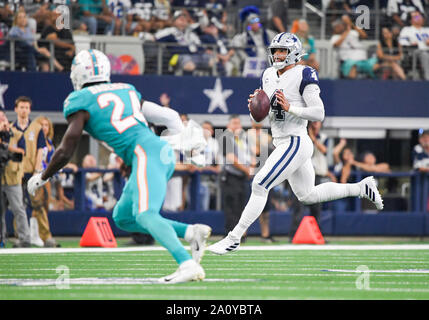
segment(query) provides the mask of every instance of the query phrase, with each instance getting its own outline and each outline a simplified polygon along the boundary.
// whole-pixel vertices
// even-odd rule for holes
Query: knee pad
[[[259,183],[255,181],[255,178],[252,183],[252,193],[258,196],[260,196],[267,197],[268,195],[269,190],[268,190],[264,187],[260,185],[259,184]]]

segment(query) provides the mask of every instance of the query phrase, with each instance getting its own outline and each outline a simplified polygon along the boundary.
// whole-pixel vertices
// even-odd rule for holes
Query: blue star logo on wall
[[[223,90],[222,83],[220,79],[221,78],[217,78],[215,82],[215,85],[213,89],[204,89],[203,92],[210,100],[210,104],[208,109],[208,113],[211,113],[218,108],[221,109],[224,113],[228,113],[228,108],[226,102],[227,99],[233,94],[233,90],[229,89],[227,89]]]
[[[6,84],[1,84],[0,82],[0,108],[4,109],[5,108],[3,95],[8,88],[8,85]]]

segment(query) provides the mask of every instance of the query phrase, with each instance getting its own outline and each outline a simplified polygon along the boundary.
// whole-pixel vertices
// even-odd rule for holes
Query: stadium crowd
[[[291,31],[300,38],[308,54],[302,62],[318,70],[322,67],[317,59],[317,45],[307,20],[302,18],[290,19],[287,9],[301,5],[301,1],[254,1],[262,7],[251,6],[239,7],[240,1],[215,0],[199,1],[162,0],[144,1],[114,0],[56,1],[30,1],[0,2],[0,60],[10,60],[9,42],[1,38],[17,38],[15,49],[16,70],[45,72],[54,69],[61,72],[70,72],[71,60],[77,51],[72,36],[85,34],[92,35],[135,36],[150,42],[165,44],[168,49],[166,72],[194,75],[215,68],[220,75],[231,76],[241,75],[256,76],[255,71],[266,68],[266,47],[277,32]],[[368,38],[367,31],[356,26],[354,9],[360,4],[371,5],[371,1],[331,0],[326,7],[329,18],[330,42],[337,52],[340,77],[347,78],[409,79],[413,55],[417,54],[422,79],[429,80],[429,28],[425,27],[429,1],[419,0],[397,0],[379,1],[383,15],[379,42],[371,51],[361,41]],[[163,211],[178,211],[190,209],[191,178],[196,173],[202,174],[198,192],[202,200],[201,207],[203,211],[224,209],[226,218],[225,235],[236,223],[238,218],[234,214],[240,213],[246,202],[246,187],[258,166],[256,159],[260,154],[261,128],[253,124],[254,136],[248,140],[238,117],[231,115],[226,129],[233,141],[239,140],[241,148],[250,150],[251,158],[240,160],[240,165],[220,165],[225,158],[241,156],[248,153],[226,154],[220,147],[214,135],[214,125],[208,121],[201,123],[207,143],[204,153],[205,163],[202,167],[177,161],[176,174],[169,182]],[[74,174],[80,169],[121,169],[121,160],[112,153],[106,166],[98,165],[93,155],[86,155],[78,164],[69,163],[69,170],[58,175],[43,190],[43,199],[28,199],[24,202],[11,199],[22,196],[15,187],[25,187],[24,172],[29,175],[45,167],[55,147],[52,142],[54,135],[52,123],[48,118],[29,120],[28,115],[25,125],[36,123],[38,138],[33,155],[43,148],[43,162],[35,164],[27,173],[20,167],[22,177],[10,183],[11,191],[3,190],[16,220],[17,246],[41,245],[57,246],[49,230],[48,211],[74,209],[73,180]],[[389,163],[377,162],[376,150],[365,150],[358,153],[355,146],[342,139],[329,151],[321,123],[310,123],[308,130],[315,147],[313,162],[318,181],[337,181],[343,183],[354,181],[351,172],[355,170],[388,173],[391,169]],[[91,211],[110,211],[116,202],[112,173],[86,172],[85,209]],[[291,233],[302,215],[303,207],[294,197],[287,185],[282,184],[272,189],[266,213],[271,209],[282,211],[292,208],[295,215]],[[412,165],[414,169],[425,172],[429,171],[429,131],[421,131],[418,144],[413,148]],[[71,29],[57,27],[65,5],[72,10]],[[334,210],[349,210],[353,204],[346,199],[327,204]],[[26,225],[22,217],[26,204],[36,208],[30,224]],[[264,240],[272,241],[269,231],[267,214],[260,218]],[[160,98],[159,103],[166,108],[170,107],[170,98],[166,92]],[[26,131],[18,120],[11,123],[11,128],[22,134]],[[22,152],[18,134],[10,145],[17,152]],[[238,9],[238,23],[232,23],[230,6]],[[309,209],[317,219],[322,206],[316,205]],[[10,123],[5,115],[0,113],[0,123]],[[263,138],[269,146],[272,139],[268,134]],[[53,41],[54,51],[43,40]],[[190,119],[185,115],[181,115],[184,125]],[[159,134],[162,129],[154,126],[153,130]],[[183,159],[183,154],[176,154],[178,160]],[[18,114],[18,106],[22,101],[17,101],[15,108]],[[214,50],[203,45],[215,45]],[[321,1],[308,1],[316,5]]]
[[[22,41],[15,41],[15,70],[42,71],[69,71],[72,58],[77,49],[73,37],[77,35],[90,35],[135,36],[142,40],[146,65],[145,73],[156,72],[157,50],[151,44],[160,45],[164,47],[162,73],[205,75],[216,70],[216,74],[227,76],[258,76],[266,66],[266,46],[277,32],[293,32],[299,36],[308,54],[302,62],[320,70],[316,36],[321,28],[320,21],[315,25],[301,16],[303,0],[253,1],[223,0],[58,0],[32,0],[12,1],[2,0],[0,4],[0,38],[14,38]],[[345,78],[416,79],[429,79],[429,28],[425,27],[429,4],[428,0],[381,0],[377,1],[349,0],[307,1],[323,12],[326,18],[327,37],[335,50],[339,66],[338,75]],[[367,5],[373,17],[378,14],[378,35],[374,34],[375,27],[372,20],[369,29],[356,24],[360,13],[357,9],[360,5]],[[0,40],[0,66],[4,69],[10,69],[10,41]],[[376,45],[369,45],[363,40],[377,40]],[[412,73],[414,67],[419,75]]]

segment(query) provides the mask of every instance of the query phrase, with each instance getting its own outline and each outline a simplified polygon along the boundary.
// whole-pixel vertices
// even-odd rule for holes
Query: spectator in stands
[[[387,27],[383,27],[381,37],[379,42],[377,45],[377,56],[379,60],[380,67],[391,73],[394,79],[406,80],[406,76],[400,64],[403,56],[402,53],[402,47],[399,42],[397,38],[393,36],[393,34]],[[382,78],[385,78],[384,74]]]
[[[372,77],[375,77],[375,71],[380,67],[377,63],[377,57],[367,58],[367,51],[364,45],[360,40],[367,37],[366,32],[362,29],[356,27],[348,16],[344,15],[341,20],[337,20],[333,22],[334,35],[332,36],[330,41],[334,48],[338,49],[338,54],[340,62],[341,75],[346,78],[355,79],[360,74]]]
[[[73,58],[75,54],[75,47],[72,34],[69,29],[65,28],[66,27],[59,28],[56,22],[60,14],[59,12],[54,10],[49,14],[49,18],[46,22],[46,25],[41,34],[41,40],[47,40],[52,41],[54,45],[54,56],[64,68],[63,72],[64,71],[70,71]],[[49,42],[40,41],[40,47],[46,47],[49,51]]]
[[[0,230],[0,239],[4,244],[7,235],[5,219],[6,209],[5,201],[7,199],[9,207],[13,214],[15,223],[14,225],[17,237],[17,241],[14,245],[14,247],[30,247],[31,243],[30,230],[24,203],[23,202],[22,178],[24,173],[23,168],[23,163],[10,160],[7,163],[4,169],[4,173],[1,180],[3,194],[0,194],[3,198],[3,207],[0,211],[2,223],[1,222],[2,227]],[[8,144],[9,151],[14,153],[25,154],[25,145],[21,139],[22,136],[22,132],[18,131],[15,127],[10,125],[4,111],[0,110],[0,131],[5,132],[12,130],[13,135],[11,136],[9,141],[0,141],[1,144]],[[43,247],[43,242],[40,243]]]
[[[231,62],[231,58],[233,55],[233,51],[227,49],[227,39],[221,35],[219,29],[215,23],[209,21],[207,26],[201,26],[202,34],[200,37],[202,43],[216,45],[217,50],[215,54],[217,61],[217,71],[219,75],[224,76],[231,76],[233,71],[233,63]],[[209,53],[213,54],[211,50],[209,48]]]
[[[109,9],[112,14],[112,16],[114,23],[113,34],[116,35],[121,35],[122,33],[122,27],[124,15],[127,12],[131,9],[131,1],[129,0],[108,0],[108,5]]]
[[[199,0],[172,0],[172,6],[175,7],[201,7],[203,1]]]
[[[16,62],[24,65],[27,71],[36,71],[36,57],[47,58],[51,57],[50,51],[45,48],[39,48],[35,39],[35,34],[27,24],[27,16],[25,11],[20,10],[15,16],[13,26],[9,32],[9,37],[16,38],[25,39],[21,41],[19,40],[15,42],[15,46]],[[54,65],[57,70],[61,71],[65,68],[54,58]]]
[[[50,9],[50,4],[48,1],[40,0],[34,0],[30,1],[21,1],[21,5],[19,10],[23,10],[27,13],[29,26],[30,26],[34,33],[39,33],[43,30],[51,12]]]
[[[347,1],[343,0],[330,0],[329,4],[327,6],[327,13],[326,13],[329,18],[329,22],[333,22],[338,19],[342,19],[341,18],[344,14],[351,15],[352,13],[351,9],[349,6]]]
[[[319,71],[319,64],[316,58],[316,54],[315,41],[313,37],[309,33],[309,25],[305,19],[300,19],[298,22],[298,28],[295,34],[296,34],[301,41],[303,48],[307,54],[302,59],[302,63],[311,67],[318,71]]]
[[[8,36],[9,28],[4,22],[0,22],[0,70],[2,70],[6,67],[9,66],[10,54],[9,41],[3,40]]]
[[[429,171],[429,130],[424,130],[419,136],[419,144],[415,146],[414,146],[412,154],[413,168],[421,172],[425,172],[428,173]]]
[[[12,8],[11,10],[10,4],[6,1],[1,1],[0,6],[0,22],[6,23],[5,24],[9,27],[7,28],[11,28],[12,26],[14,14]]]
[[[377,161],[376,157],[373,152],[367,151],[365,152],[364,152],[361,158],[362,158],[362,162],[357,161],[353,159],[351,162],[352,165],[364,171],[369,172],[385,173],[389,173],[391,172],[389,164],[385,162],[381,163],[377,163]]]
[[[153,17],[152,28],[152,32],[157,32],[155,31],[160,30],[171,26],[172,23],[171,18],[171,5],[169,0],[154,0],[154,7],[152,13]]]
[[[242,65],[248,63],[252,64],[251,59],[257,58],[258,70],[262,71],[267,67],[266,49],[275,35],[275,31],[264,28],[260,22],[259,9],[253,6],[244,7],[240,12],[240,18],[243,23],[245,30],[241,33],[234,36],[231,42],[233,47],[243,48],[245,49],[236,49],[233,51],[234,55],[235,64]]]
[[[421,0],[388,0],[387,9],[387,15],[390,20],[390,25],[397,25],[402,28],[408,25],[409,18],[411,13],[415,11],[420,12],[423,16],[425,13],[423,4]]]
[[[333,151],[334,165],[333,172],[336,177],[338,177],[338,183],[350,183],[355,181],[351,176],[351,173],[355,168],[353,164],[354,158],[354,154],[350,147],[347,147],[347,139],[342,138],[339,143],[335,146]],[[351,200],[346,198],[344,199],[336,200],[332,202],[333,210],[337,212],[341,212],[346,210],[350,210],[352,206]]]
[[[219,144],[217,140],[213,137],[214,133],[214,129],[212,123],[208,121],[205,121],[201,124],[204,131],[204,137],[206,140],[207,144],[204,150],[205,163],[204,167],[200,168],[200,171],[209,171],[218,174],[220,171]],[[215,208],[209,204],[212,203],[211,199],[215,199],[218,187],[218,181],[216,175],[201,175],[200,193],[202,198],[202,208],[204,211]]]
[[[216,58],[200,47],[201,41],[196,33],[192,31],[189,24],[185,10],[175,11],[173,18],[173,26],[170,28],[166,28],[158,31],[155,35],[156,41],[160,42],[173,43],[167,47],[172,56],[169,63],[171,67],[176,68],[177,71],[181,72],[185,75],[192,75],[197,70],[210,70],[216,61]]]
[[[285,32],[289,29],[288,6],[288,0],[274,0],[269,4],[268,11],[268,27],[278,33]]]
[[[205,12],[207,13],[208,21],[216,26],[222,36],[226,36],[227,32],[232,29],[232,26],[227,23],[228,17],[227,12],[225,9],[227,4],[225,0],[208,0],[205,4]]]
[[[85,194],[87,202],[86,208],[90,210],[104,209],[103,202],[103,186],[102,173],[98,172],[87,172],[85,176],[86,182]],[[94,156],[88,153],[82,160],[82,168],[87,169],[97,169],[97,162]]]
[[[136,2],[129,11],[126,18],[127,22],[126,25],[125,30],[127,34],[136,35],[142,32],[151,32],[153,23],[152,14],[152,9],[153,5],[149,2]]]
[[[252,165],[255,167],[255,174],[262,168],[271,152],[273,151],[274,147],[272,143],[272,138],[270,134],[262,130],[262,123],[257,123],[252,120],[252,128],[248,132],[248,141],[252,156],[256,162]],[[269,212],[272,208],[272,192],[270,192],[265,206],[259,218],[259,220],[261,231],[261,237],[263,242],[270,243],[277,242],[272,236],[270,232],[270,219]]]
[[[225,227],[224,231],[225,235],[232,230],[239,220],[241,213],[245,206],[247,198],[246,185],[249,179],[254,173],[254,168],[251,167],[251,160],[249,147],[244,138],[244,133],[242,128],[241,121],[238,115],[231,115],[227,124],[227,128],[222,136],[222,142],[220,142],[224,159],[224,164],[221,179],[222,202],[225,219]]]
[[[347,147],[346,144],[347,143],[346,139],[340,139],[340,141],[335,147],[333,151],[334,163],[335,164],[334,169],[334,174],[339,176],[339,183],[346,183],[350,182],[350,174],[354,166],[354,154],[350,147]]]
[[[88,31],[88,27],[87,26],[84,22],[80,21],[74,21],[74,23],[75,27],[73,28],[72,33],[74,35],[85,35],[85,36],[89,35]]]
[[[113,14],[110,10],[107,4],[106,0],[79,0],[80,8],[80,19],[88,26],[89,34],[93,35],[97,34],[99,29],[103,31],[104,34],[112,34],[115,26],[115,20]]]
[[[425,80],[429,80],[429,27],[424,27],[425,20],[422,14],[417,11],[415,11],[410,14],[411,22],[411,26],[404,27],[401,31],[399,37],[399,41],[402,46],[406,49],[412,52],[414,49],[418,49],[417,55],[419,59],[423,72],[423,76]]]

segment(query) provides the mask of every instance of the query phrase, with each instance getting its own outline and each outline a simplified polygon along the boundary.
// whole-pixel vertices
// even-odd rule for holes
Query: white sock
[[[186,229],[184,237],[185,241],[189,242],[193,239],[194,235],[194,229],[193,225],[188,225],[187,229]]]
[[[314,187],[309,198],[305,203],[308,204],[324,202],[331,201],[348,197],[355,197],[360,196],[360,185],[357,183],[351,183],[343,184],[339,183],[327,182]]]
[[[263,210],[265,206],[267,200],[267,196],[263,196],[255,195],[253,191],[248,202],[242,213],[241,217],[238,223],[235,227],[230,233],[233,239],[240,240],[243,235],[253,222],[259,217]]]

